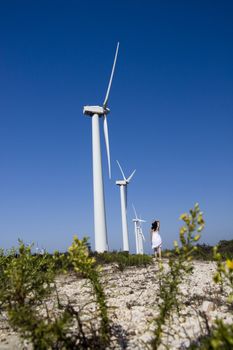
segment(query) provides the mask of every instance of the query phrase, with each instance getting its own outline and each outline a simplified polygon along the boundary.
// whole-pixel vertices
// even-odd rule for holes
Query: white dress
[[[153,250],[155,248],[161,247],[162,243],[162,240],[160,234],[159,235],[158,231],[153,231],[152,234],[152,246]]]

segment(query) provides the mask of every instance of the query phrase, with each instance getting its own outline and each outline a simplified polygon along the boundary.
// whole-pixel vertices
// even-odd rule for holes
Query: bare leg
[[[161,259],[161,247],[158,247],[157,251],[159,259],[160,261]]]

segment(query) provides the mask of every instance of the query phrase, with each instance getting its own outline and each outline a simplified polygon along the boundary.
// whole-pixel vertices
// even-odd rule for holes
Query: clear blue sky
[[[112,163],[112,181],[108,180],[105,146],[102,147],[108,230],[110,249],[119,249],[122,245],[119,189],[114,183],[121,175],[114,160],[119,159],[127,176],[136,167],[136,173],[128,189],[128,219],[132,252],[134,248],[132,203],[147,222],[144,226],[144,234],[148,238],[151,221],[156,218],[161,219],[161,233],[165,247],[171,247],[180,226],[178,216],[199,201],[207,222],[202,241],[213,245],[221,239],[233,239],[233,14],[233,1],[126,1],[4,1],[0,5],[0,236],[0,246],[7,248],[16,244],[18,236],[26,242],[35,242],[51,251],[55,249],[64,250],[71,244],[73,234],[90,236],[92,245],[94,240],[93,229],[92,168],[91,147],[91,119],[83,116],[82,109],[85,104],[102,104],[105,95],[117,41],[120,41],[120,51],[110,97],[109,133]],[[148,240],[146,251],[150,251]]]

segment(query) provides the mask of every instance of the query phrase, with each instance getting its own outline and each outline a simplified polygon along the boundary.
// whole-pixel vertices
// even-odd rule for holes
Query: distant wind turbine
[[[147,221],[140,219],[142,218],[138,218],[135,207],[133,205],[134,214],[135,212],[135,217],[132,221],[134,222],[135,234],[136,250],[136,254],[143,254],[144,252],[143,245],[143,241],[145,241],[145,238],[142,231],[142,227],[141,223],[145,222]]]
[[[119,43],[117,43],[117,46],[114,60],[110,78],[105,98],[102,106],[84,106],[83,113],[87,116],[92,117],[92,145],[93,167],[93,181],[94,203],[94,219],[95,241],[95,250],[98,252],[103,252],[108,250],[107,230],[106,219],[104,193],[101,153],[100,140],[99,122],[99,118],[103,117],[103,125],[107,154],[108,164],[109,178],[111,178],[111,169],[110,158],[109,139],[108,135],[107,114],[111,111],[107,106],[115,68],[117,57],[118,55]]]
[[[122,223],[123,244],[123,251],[129,251],[129,241],[128,234],[127,215],[127,186],[132,178],[136,170],[136,169],[133,171],[131,175],[127,178],[126,178],[119,162],[117,160],[117,163],[119,167],[123,177],[123,180],[120,180],[116,181],[116,186],[117,184],[120,188],[121,207]]]

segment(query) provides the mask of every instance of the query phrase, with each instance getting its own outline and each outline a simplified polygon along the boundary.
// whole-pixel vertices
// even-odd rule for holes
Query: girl
[[[160,260],[161,258],[161,251],[162,241],[161,237],[159,233],[160,225],[160,221],[157,220],[153,222],[151,228],[151,235],[152,249],[154,249],[154,251],[155,257],[159,257]]]

